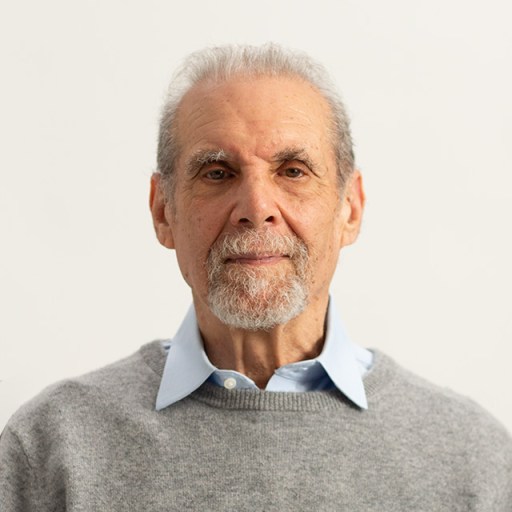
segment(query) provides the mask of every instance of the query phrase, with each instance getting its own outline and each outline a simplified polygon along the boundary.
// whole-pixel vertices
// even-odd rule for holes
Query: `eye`
[[[204,177],[209,180],[216,181],[220,181],[225,179],[229,177],[229,175],[227,171],[223,169],[212,169],[204,174]]]
[[[284,170],[284,174],[286,177],[293,178],[299,178],[304,176],[305,174],[303,170],[299,168],[293,167],[289,167]]]

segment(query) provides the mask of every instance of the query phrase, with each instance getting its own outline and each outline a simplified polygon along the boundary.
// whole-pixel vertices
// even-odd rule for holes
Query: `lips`
[[[233,263],[253,265],[260,265],[271,264],[279,262],[285,259],[289,259],[289,256],[285,254],[242,254],[240,255],[231,255],[223,261],[228,264]]]

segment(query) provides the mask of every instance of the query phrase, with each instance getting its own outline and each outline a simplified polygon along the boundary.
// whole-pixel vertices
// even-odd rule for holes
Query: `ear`
[[[174,249],[174,239],[170,222],[171,215],[161,180],[161,175],[157,173],[154,173],[151,178],[149,204],[153,220],[153,223],[156,235],[160,243],[165,247],[170,249]]]
[[[342,229],[341,242],[341,247],[352,244],[356,240],[360,230],[366,197],[364,192],[361,173],[356,169],[350,177],[346,185],[342,200],[342,215],[344,224]]]

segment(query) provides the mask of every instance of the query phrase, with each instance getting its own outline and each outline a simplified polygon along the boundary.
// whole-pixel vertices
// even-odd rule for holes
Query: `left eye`
[[[227,177],[227,173],[225,170],[221,169],[213,169],[206,173],[205,176],[208,179],[213,180],[217,180],[215,181],[221,180]]]
[[[290,178],[298,178],[304,176],[304,171],[298,168],[286,168],[284,172],[285,175]]]

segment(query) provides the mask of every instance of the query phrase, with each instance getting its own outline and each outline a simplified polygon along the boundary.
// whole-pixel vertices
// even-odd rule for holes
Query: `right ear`
[[[156,235],[160,243],[165,247],[171,249],[175,249],[174,239],[170,222],[170,214],[163,187],[161,175],[154,172],[151,178],[149,204],[153,220],[153,223]]]

